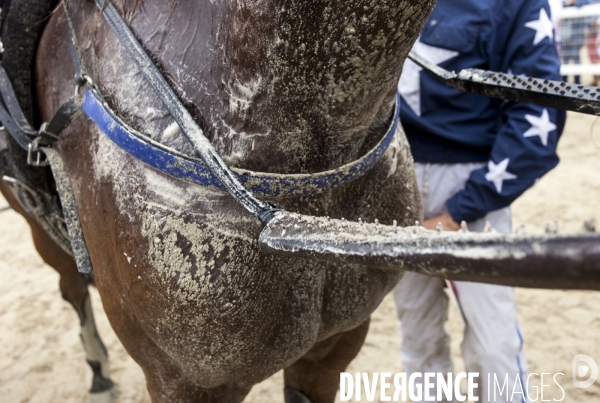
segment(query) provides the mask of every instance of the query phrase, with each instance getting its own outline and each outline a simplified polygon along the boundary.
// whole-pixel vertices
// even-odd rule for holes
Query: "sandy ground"
[[[86,363],[78,334],[78,321],[72,308],[59,297],[57,274],[42,262],[32,246],[28,228],[22,218],[12,211],[0,212],[0,403],[35,402],[85,403],[92,374]],[[557,379],[565,391],[565,402],[600,402],[600,380],[587,389],[576,389],[571,382],[571,361],[576,354],[585,354],[594,357],[600,364],[600,293],[518,289],[516,293],[531,373],[564,373]],[[600,198],[600,149],[594,146],[589,133],[594,117],[571,113],[559,150],[562,161],[559,167],[545,177],[513,206],[515,221],[525,223],[529,232],[540,232],[546,220],[560,219],[561,232],[579,232],[584,219],[595,218],[600,221],[598,202]],[[392,301],[388,296],[374,314],[371,329],[364,348],[349,368],[349,372],[398,372],[403,371],[398,352],[400,339]],[[121,403],[134,403],[150,402],[141,370],[127,355],[110,327],[102,309],[97,292],[93,290],[93,301],[100,332],[109,350],[114,379],[118,384]],[[255,387],[245,401],[251,403],[282,403],[282,377],[279,373]],[[453,342],[452,348],[456,369],[462,371],[464,366],[460,358],[460,343],[463,326],[455,309],[451,307],[449,326]],[[561,399],[562,393],[558,387],[546,387],[544,399]],[[595,134],[596,144],[600,145],[600,121]],[[539,377],[533,377],[533,385],[539,385]],[[545,383],[555,384],[547,376]],[[6,203],[0,198],[0,207]]]

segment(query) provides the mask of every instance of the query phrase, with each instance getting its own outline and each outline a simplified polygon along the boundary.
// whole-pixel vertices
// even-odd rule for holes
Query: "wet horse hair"
[[[263,219],[263,225],[273,219],[260,246],[281,252],[279,257],[260,254],[258,238],[262,225],[248,217],[230,197],[193,187],[147,168],[109,143],[86,121],[77,121],[57,146],[55,151],[65,156],[65,170],[74,180],[82,223],[97,272],[100,290],[111,322],[131,355],[144,367],[154,401],[241,401],[253,383],[285,367],[286,402],[326,402],[334,398],[337,381],[335,373],[346,366],[360,348],[368,327],[369,314],[406,269],[436,274],[449,264],[455,276],[481,274],[481,267],[463,266],[467,246],[480,252],[481,263],[524,255],[540,260],[571,255],[579,240],[589,262],[585,274],[593,280],[599,253],[594,239],[558,239],[564,246],[538,256],[538,238],[525,245],[518,237],[510,247],[498,250],[498,243],[508,239],[490,234],[481,239],[463,233],[460,238],[421,232],[420,227],[404,228],[380,226],[376,219],[374,228],[312,216],[358,214],[388,222],[399,216],[401,226],[407,227],[420,216],[411,162],[401,129],[385,158],[364,176],[343,187],[307,197],[278,200],[284,208],[302,215],[277,212]],[[257,135],[257,156],[241,161],[247,169],[266,165],[273,170],[284,164],[292,173],[297,166],[310,171],[356,157],[370,143],[364,139],[387,118],[397,69],[433,3],[397,1],[398,8],[410,6],[412,28],[397,29],[389,21],[400,24],[389,8],[380,13],[358,8],[365,31],[382,29],[391,42],[371,55],[373,60],[391,59],[388,65],[365,65],[343,53],[336,56],[344,67],[334,75],[315,59],[308,69],[303,58],[288,50],[292,36],[289,22],[299,22],[308,35],[317,31],[317,49],[321,44],[318,28],[309,24],[313,10],[300,2],[261,10],[266,16],[277,11],[280,27],[266,33],[275,39],[269,57],[278,52],[281,59],[268,65],[275,70],[257,80],[283,106],[272,118],[273,107],[259,108],[270,99],[256,91],[252,117],[246,116],[242,96],[252,92],[239,81],[260,64],[253,60],[215,57],[212,74],[200,79],[206,87],[218,82],[219,93],[228,94],[236,103],[200,94],[205,102],[189,102],[202,110],[204,130],[226,150],[233,137],[209,126],[220,118],[234,119],[231,127],[246,128],[249,120],[262,118],[274,127],[274,140]],[[101,88],[124,88],[120,99],[145,94],[146,115],[160,107],[144,82],[133,79],[123,86],[123,76],[132,77],[130,62],[97,18],[92,29],[101,42],[83,52]],[[58,55],[41,46],[37,65],[41,115],[48,117],[61,97],[50,97],[52,85],[69,83],[68,72],[53,67],[64,56],[65,14],[56,13],[43,43],[57,47]],[[82,337],[95,375],[93,392],[112,400],[114,393],[106,365],[106,353],[91,324],[88,291],[78,285],[71,301],[82,318]],[[187,51],[199,52],[189,45],[171,65],[164,60],[165,47],[150,43],[167,77],[190,77]],[[193,3],[214,13],[200,13],[204,20],[191,23],[222,26],[219,18],[232,19],[227,5]],[[231,28],[224,44],[215,42],[211,51],[240,51],[239,35],[246,39],[245,31]],[[340,126],[360,129],[347,135],[349,147],[336,140],[336,124],[353,113],[354,104],[360,112]],[[320,68],[340,83],[332,92],[319,79],[313,88],[297,76],[309,81]],[[368,248],[391,240],[394,256],[377,255],[372,269],[362,266],[380,251]],[[336,250],[339,256],[327,263],[298,259],[298,244],[309,258]],[[349,25],[339,31],[347,46],[355,46],[356,29]],[[76,281],[72,260],[62,256],[52,266],[70,265],[62,274]],[[371,69],[379,66],[378,77],[366,86],[355,84]],[[150,35],[157,26],[135,17],[131,24]],[[113,58],[106,70],[94,60],[108,49]],[[321,90],[315,111],[306,106],[306,95]],[[288,142],[295,130],[309,139],[299,146]],[[75,15],[75,31],[84,31],[90,27],[80,15]],[[226,70],[223,60],[235,60],[243,74]],[[307,152],[304,160],[290,158],[290,146]],[[116,108],[144,117],[130,102]],[[325,147],[315,147],[309,134],[320,133]],[[299,123],[326,127],[322,132],[298,128]],[[365,245],[354,240],[364,233],[375,241]],[[135,10],[141,3],[131,0],[120,5]],[[264,41],[246,44],[259,52]],[[292,60],[299,63],[286,71],[282,66]],[[88,1],[75,6],[90,13]],[[273,91],[286,78],[284,91]],[[46,259],[59,252],[40,252]],[[147,11],[159,20],[166,20],[152,10]],[[481,279],[494,277],[496,273],[484,273]],[[326,52],[337,52],[338,42]],[[187,131],[186,121],[175,119]],[[227,116],[233,110],[244,116]],[[113,165],[107,156],[122,162]],[[255,152],[254,139],[248,153]],[[306,50],[303,42],[295,50]],[[248,29],[265,29],[259,24]],[[327,67],[335,72],[335,62]],[[365,246],[366,253],[354,246]]]
[[[215,326],[208,327],[197,324],[191,327],[185,326],[190,329],[195,328],[201,331],[216,332],[211,336],[204,337],[205,340],[210,340],[214,348],[220,349],[233,340],[242,350],[233,356],[228,356],[216,351],[210,355],[200,354],[184,354],[190,358],[195,356],[201,360],[214,358],[219,362],[212,365],[208,372],[200,367],[196,372],[200,380],[187,384],[188,376],[181,374],[175,376],[167,389],[162,388],[158,379],[165,379],[170,378],[189,364],[184,364],[183,368],[178,364],[173,367],[165,361],[160,365],[161,371],[166,370],[172,374],[165,377],[161,376],[157,379],[148,378],[148,385],[153,398],[168,401],[183,401],[194,396],[207,396],[212,396],[216,399],[226,401],[239,401],[247,392],[250,386],[257,380],[266,376],[276,368],[289,367],[286,371],[286,400],[293,401],[299,398],[306,402],[307,397],[302,395],[309,395],[312,401],[317,402],[331,399],[332,388],[337,382],[333,382],[327,377],[321,377],[317,380],[304,379],[304,374],[308,373],[302,367],[312,361],[312,366],[323,367],[320,371],[331,372],[328,366],[335,361],[337,366],[344,365],[356,354],[358,346],[362,343],[368,327],[368,314],[377,304],[392,284],[396,281],[398,274],[390,273],[378,273],[369,277],[373,278],[363,285],[356,284],[349,287],[345,286],[339,290],[334,290],[339,286],[330,287],[337,282],[340,286],[344,281],[340,282],[347,275],[341,275],[336,282],[332,282],[333,278],[327,279],[316,273],[310,268],[302,268],[306,263],[297,260],[289,261],[285,258],[272,258],[258,254],[257,233],[249,243],[246,235],[230,238],[236,245],[226,246],[226,248],[235,254],[230,257],[214,255],[216,264],[220,265],[227,260],[233,259],[234,266],[232,266],[234,273],[243,267],[239,264],[243,261],[234,255],[241,253],[250,261],[255,261],[255,263],[232,277],[227,272],[220,275],[215,273],[216,277],[211,281],[218,281],[230,278],[233,283],[224,289],[219,285],[216,289],[228,290],[235,295],[244,288],[251,292],[249,297],[244,297],[242,302],[239,297],[226,303],[207,296],[199,296],[192,301],[193,310],[198,308],[197,303],[203,304],[209,301],[216,301],[211,303],[212,308],[203,309],[196,314],[180,319],[170,333],[174,335],[183,335],[177,328],[194,316],[198,321],[208,319],[209,311],[229,306],[236,307],[234,312],[229,317],[226,322],[221,322]],[[90,246],[90,254],[97,271],[96,278],[103,300],[107,301],[105,307],[110,316],[112,302],[119,301],[105,294],[106,276],[110,272],[101,269],[108,266],[101,261],[106,257],[110,257],[111,253],[106,253],[114,247],[101,247],[105,251],[100,252],[94,240],[99,238],[92,236],[93,232],[86,228],[90,223],[88,219],[94,221],[101,216],[113,217],[116,212],[110,213],[95,214],[86,204],[87,195],[81,200],[80,189],[75,188],[75,192],[78,199],[80,215],[83,215],[82,223],[84,228],[84,233],[89,234],[85,237]],[[257,314],[261,317],[274,307],[278,310],[286,310],[287,314],[279,313],[270,314],[266,319],[271,318],[286,318],[280,325],[275,322],[270,325],[264,323],[265,321],[261,319],[263,323],[262,328],[270,328],[273,335],[282,334],[276,338],[282,337],[288,341],[282,344],[277,342],[275,346],[272,342],[264,343],[274,336],[264,337],[260,335],[261,331],[252,327],[243,332],[244,338],[236,337],[232,339],[231,335],[233,329],[222,333],[221,326],[231,321],[235,321],[238,314],[245,311],[250,306],[255,306],[252,300],[261,305],[269,300],[269,306],[249,312],[251,317]],[[57,72],[62,77],[63,73],[69,74],[68,70],[55,69],[45,70],[52,64],[46,64],[46,61],[53,59],[57,53],[46,53],[53,46],[48,46],[56,38],[60,38],[65,31],[60,31],[66,26],[56,23],[65,21],[63,13],[57,13],[53,18],[45,36],[45,46],[41,46],[38,55],[38,92],[41,98],[48,100],[46,91],[49,87],[44,84],[48,79],[52,80]],[[324,287],[331,289],[328,294],[351,293],[353,299],[359,298],[351,312],[341,316],[334,314],[336,310],[329,301],[324,306],[325,311],[321,314],[327,317],[333,315],[331,319],[326,319],[321,326],[320,321],[312,315],[321,309],[314,307],[303,310],[302,305],[312,300],[313,288],[320,283],[324,284],[318,287],[317,295],[321,293]],[[369,106],[372,120],[381,108],[382,122],[389,116],[390,104],[381,100],[389,90],[385,87],[385,91],[379,90],[377,95],[378,101]],[[141,356],[135,351],[138,347],[147,343],[148,339],[140,334],[130,339],[134,344],[125,343],[132,356],[143,361],[148,357],[152,356],[159,357],[153,354],[147,356],[148,348],[142,348],[147,351]],[[79,127],[84,121],[75,121],[75,127],[68,131],[57,146],[60,153],[69,148],[70,134],[77,132],[84,134],[84,138],[93,138],[88,136],[89,130]],[[103,24],[97,19],[88,23],[82,23],[81,15],[77,14],[74,23],[77,30],[89,28],[100,30],[104,29]],[[71,164],[77,160],[84,164],[95,159],[86,157],[87,151],[83,150],[83,154],[76,158],[65,156],[66,168],[70,176],[73,168]],[[93,361],[101,363],[99,371],[94,371],[101,374],[104,378],[109,379],[105,363],[106,354],[95,354]],[[89,62],[89,54],[86,55],[88,66],[92,66],[92,71],[95,77],[100,77],[97,81],[101,86],[110,88],[111,80],[101,79],[103,74],[95,69],[94,64]],[[254,277],[263,275],[263,273],[276,276],[265,282],[255,278],[252,282],[254,286],[239,288],[241,283]],[[386,164],[371,171],[370,177],[386,177],[388,169]],[[230,202],[226,201],[219,203],[220,208],[231,210],[231,216],[236,217],[240,215],[238,208],[233,205],[227,206]],[[130,335],[135,335],[138,331],[128,325],[120,326],[113,324],[114,328],[119,332],[126,329]],[[385,66],[385,74],[388,81],[398,74],[392,66]],[[204,214],[207,205],[185,209],[194,214]],[[165,238],[160,233],[152,241],[168,246],[169,237]],[[112,287],[116,292],[124,285],[128,287],[126,281],[111,281]],[[379,17],[380,23],[393,17],[382,12],[374,16],[375,22]],[[243,232],[255,231],[255,222],[243,224]],[[47,106],[54,109],[50,104],[42,101],[41,113],[47,120]],[[160,286],[152,292],[154,301],[160,300],[162,292]],[[201,240],[196,240],[191,245],[189,250],[196,253],[194,248],[206,242]],[[312,212],[316,213],[320,208],[318,204],[323,203],[316,198],[314,203],[309,202],[308,206],[312,204],[317,208]],[[90,4],[84,2],[73,5],[78,11]],[[231,379],[229,374],[234,367],[238,367],[236,379]],[[103,393],[107,396],[111,396],[111,389],[99,391],[93,390],[94,394]],[[287,295],[297,295],[288,301],[281,300],[281,296]],[[94,356],[92,349],[84,340],[86,351],[90,351],[89,357]],[[300,357],[311,350],[311,355],[307,362]],[[74,183],[79,184],[90,183],[89,179],[81,181],[75,178]],[[241,323],[242,330],[255,322],[253,321]],[[197,343],[193,339],[189,339],[185,344],[193,346]],[[105,221],[110,225],[118,223],[119,219],[109,220]],[[405,172],[404,167],[397,172],[403,172],[394,181],[398,181]],[[274,270],[256,270],[261,267],[273,267]],[[211,233],[211,226],[203,229],[207,235]],[[177,301],[166,304],[175,307],[180,306]],[[217,240],[221,239],[221,235],[216,234],[210,238]],[[135,301],[142,302],[144,298],[134,297]],[[323,166],[328,162],[324,159],[319,161]],[[291,294],[289,289],[292,284],[295,291]],[[418,18],[421,24],[425,12]],[[133,253],[137,263],[139,257],[137,253]],[[82,306],[81,302],[75,302],[73,306]],[[407,199],[413,198],[413,194],[406,194]],[[193,256],[191,261],[202,263]],[[208,262],[212,259],[210,255],[204,258]],[[299,4],[299,11],[304,12],[303,6]],[[318,273],[328,273],[319,268]],[[198,365],[202,361],[196,361],[192,366]],[[284,202],[288,209],[291,202]],[[353,153],[361,153],[358,147]],[[110,385],[110,383],[96,382],[99,384]],[[220,7],[218,5],[211,3],[211,7]],[[299,298],[300,305],[293,301]],[[92,193],[100,189],[93,187]],[[414,203],[411,201],[407,203],[399,203],[406,205]],[[171,264],[172,268],[178,270],[177,266]],[[330,361],[332,357],[339,357],[334,361]],[[153,305],[144,303],[144,306],[149,307]],[[340,113],[332,109],[330,113]],[[82,168],[81,172],[86,172],[87,168]],[[226,338],[220,337],[226,334],[230,335]],[[182,387],[172,387],[179,383]],[[111,233],[124,233],[119,230]],[[299,267],[293,270],[290,265]],[[293,280],[290,275],[299,277]],[[204,289],[210,292],[211,286]],[[294,393],[293,390],[300,390],[300,393]],[[192,274],[200,268],[191,270]],[[80,288],[78,293],[85,294]],[[368,115],[361,113],[361,118]],[[195,281],[202,281],[199,276]],[[347,346],[340,350],[340,345]],[[288,266],[284,271],[279,269]],[[372,285],[367,285],[373,281],[376,282]],[[203,16],[211,15],[203,12]],[[255,288],[258,284],[262,284],[259,288]],[[198,287],[195,292],[202,291]],[[155,315],[155,319],[163,315]],[[162,225],[160,220],[155,223]],[[126,243],[119,242],[123,247]],[[167,320],[175,319],[176,315]],[[147,7],[150,12],[153,7]],[[241,347],[247,345],[253,348]],[[411,181],[409,175],[407,183]],[[182,184],[175,184],[176,188]],[[291,201],[295,205],[298,201]],[[55,262],[54,266],[61,266]],[[96,140],[91,140],[93,145]],[[162,67],[168,69],[168,65]],[[312,169],[308,165],[307,170]],[[225,243],[231,243],[225,239]],[[71,267],[73,262],[69,260]],[[90,334],[87,330],[84,334]],[[256,359],[251,357],[257,355]],[[98,369],[97,365],[92,367]],[[65,82],[70,82],[71,78]],[[187,242],[184,237],[183,242]],[[74,274],[69,271],[69,275]],[[331,310],[331,314],[326,312]],[[185,345],[180,345],[185,349]],[[82,214],[83,210],[87,213]],[[90,11],[88,7],[88,16]],[[181,12],[178,17],[181,18]],[[419,28],[415,27],[415,31]],[[309,372],[314,373],[314,370]]]

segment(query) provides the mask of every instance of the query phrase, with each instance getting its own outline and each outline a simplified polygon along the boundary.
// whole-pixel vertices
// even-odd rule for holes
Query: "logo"
[[[575,356],[572,362],[572,380],[575,387],[580,388],[586,388],[592,385],[596,381],[598,377],[599,371],[598,365],[594,359],[584,354],[580,354]],[[587,375],[587,379],[583,381],[579,379],[584,379]]]
[[[383,373],[376,372],[372,374],[366,373],[356,373],[354,378],[352,374],[343,372],[340,376],[340,400],[343,402],[352,400],[361,403],[363,390],[367,402],[376,402],[376,390],[380,390],[380,401],[406,402],[408,397],[412,401],[455,401],[464,402],[468,400],[472,402],[479,401],[479,397],[475,395],[479,379],[479,373],[459,373],[455,375],[451,373],[446,374],[429,372],[423,373],[416,372],[409,375],[405,373]],[[467,383],[467,394],[462,394],[460,384],[463,378]]]

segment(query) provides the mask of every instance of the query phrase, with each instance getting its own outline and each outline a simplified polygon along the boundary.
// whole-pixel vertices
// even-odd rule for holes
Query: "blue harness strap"
[[[85,114],[117,145],[129,154],[154,168],[175,178],[219,190],[227,191],[201,160],[187,156],[155,141],[130,127],[112,111],[96,90],[90,89],[86,92],[82,108]],[[359,159],[334,170],[311,174],[296,174],[282,175],[252,172],[235,168],[231,168],[245,187],[257,196],[269,197],[306,196],[327,191],[350,182],[364,174],[378,162],[388,148],[393,138],[399,122],[400,100],[398,95],[396,102],[393,120],[384,137],[371,151]]]

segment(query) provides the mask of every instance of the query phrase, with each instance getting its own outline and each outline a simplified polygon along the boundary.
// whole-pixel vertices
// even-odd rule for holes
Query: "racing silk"
[[[471,222],[484,216],[489,212],[508,206],[542,176],[557,165],[556,145],[565,123],[565,112],[528,104],[511,102],[460,92],[428,75],[408,59],[403,70],[398,89],[404,101],[401,116],[415,161],[425,163],[452,163],[485,162],[485,167],[472,172],[465,188],[447,201],[447,207],[454,220]],[[560,81],[560,63],[554,38],[554,30],[548,0],[439,0],[413,49],[420,56],[448,70],[457,72],[465,68],[475,68]]]
[[[600,2],[600,0],[576,0],[576,2],[571,6],[580,7],[593,4],[598,3]]]

